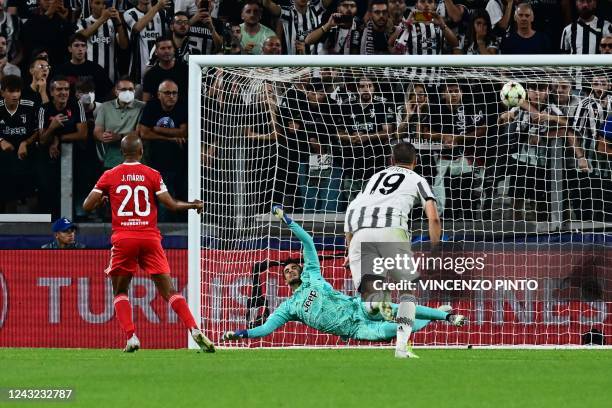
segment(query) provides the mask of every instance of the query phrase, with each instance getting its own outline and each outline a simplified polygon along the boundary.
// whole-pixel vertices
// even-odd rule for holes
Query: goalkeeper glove
[[[279,220],[283,220],[287,225],[290,225],[293,221],[290,217],[285,214],[283,208],[279,205],[274,205],[272,208],[272,212],[274,216],[278,218]]]
[[[246,338],[248,338],[248,334],[247,330],[238,330],[236,331],[229,331],[223,334],[222,339],[224,341],[234,340],[238,340]]]

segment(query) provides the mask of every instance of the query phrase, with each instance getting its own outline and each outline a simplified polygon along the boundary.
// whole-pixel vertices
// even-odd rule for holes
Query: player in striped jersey
[[[272,15],[276,17],[280,16],[279,25],[282,30],[281,38],[282,38],[284,53],[289,55],[302,54],[318,54],[318,48],[323,46],[313,44],[307,47],[304,42],[307,35],[316,28],[321,22],[321,17],[325,11],[325,6],[321,0],[295,0],[292,5],[286,5],[280,6],[272,0],[264,0],[263,5]],[[280,31],[277,27],[277,33]]]
[[[148,63],[151,51],[155,45],[155,41],[157,37],[165,35],[167,31],[166,22],[166,13],[165,8],[170,4],[168,0],[159,0],[155,5],[151,6],[151,0],[138,0],[137,6],[128,10],[124,14],[124,19],[129,29],[130,43],[133,48],[130,66],[130,75],[136,83],[140,83]]]
[[[109,79],[114,83],[117,78],[117,68],[115,54],[115,48],[117,44],[123,50],[128,49],[128,35],[125,25],[121,19],[120,13],[113,7],[108,9],[104,0],[90,0],[91,15],[86,18],[80,19],[77,24],[77,31],[87,38],[87,59],[101,66],[106,72]]]
[[[348,259],[354,284],[367,306],[383,309],[380,302],[386,303],[374,284],[385,276],[375,274],[371,271],[362,269],[362,262],[367,266],[375,258],[394,258],[398,256],[411,255],[410,236],[408,229],[409,217],[416,199],[420,201],[429,222],[429,234],[432,245],[437,245],[440,239],[441,229],[435,198],[427,181],[413,171],[416,165],[416,150],[411,143],[400,143],[393,146],[392,157],[393,165],[373,176],[362,191],[350,204],[346,212],[345,227],[346,240],[348,248]],[[408,291],[400,291],[400,301],[396,316],[397,327],[395,356],[401,358],[408,357],[407,343],[413,330],[416,310],[416,298]],[[413,265],[407,268],[389,270],[389,276],[394,280],[400,282],[412,281],[419,276]]]
[[[579,16],[578,19],[564,28],[561,39],[561,51],[570,54],[595,54],[599,53],[599,44],[603,36],[608,35],[612,33],[612,26],[610,22],[595,15],[595,11],[597,7],[597,0],[576,0],[576,10]]]

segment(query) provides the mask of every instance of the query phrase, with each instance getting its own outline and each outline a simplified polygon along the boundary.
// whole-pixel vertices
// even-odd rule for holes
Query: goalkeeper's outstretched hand
[[[229,331],[224,333],[222,337],[223,342],[224,341],[237,340],[245,339],[243,338],[248,338],[248,334],[247,330],[238,330],[236,331]]]
[[[282,206],[278,205],[274,205],[272,208],[272,212],[274,216],[283,221],[288,225],[290,225],[293,221],[290,217],[285,214],[283,209]]]

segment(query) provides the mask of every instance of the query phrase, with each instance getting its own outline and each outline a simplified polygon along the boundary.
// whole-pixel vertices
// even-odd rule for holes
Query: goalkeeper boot
[[[126,352],[131,353],[136,351],[140,348],[140,344],[139,340],[135,334],[133,334],[127,341],[127,343],[124,349],[123,348],[123,352]]]
[[[413,342],[409,341],[408,342],[405,349],[404,350],[400,350],[396,349],[395,353],[395,357],[398,358],[417,358],[415,359],[421,358],[413,352],[412,343]]]
[[[215,349],[214,345],[211,340],[207,338],[201,330],[196,328],[191,331],[191,335],[193,339],[202,351],[209,353],[214,353]]]
[[[455,326],[462,326],[466,324],[467,323],[467,319],[464,315],[458,314],[449,314],[447,318],[447,321],[451,324]]]
[[[284,209],[279,205],[274,205],[272,208],[272,214],[277,218],[280,220],[284,221],[287,225],[291,224],[293,221],[291,218],[284,213]]]

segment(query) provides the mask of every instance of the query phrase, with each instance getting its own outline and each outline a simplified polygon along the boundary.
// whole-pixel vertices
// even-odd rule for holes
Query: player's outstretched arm
[[[298,238],[302,242],[303,248],[304,263],[302,280],[307,276],[313,277],[313,274],[320,276],[320,267],[319,258],[312,237],[297,223],[285,214],[283,209],[281,206],[275,205],[272,209],[273,215],[287,224],[293,233],[294,232]]]
[[[268,318],[264,324],[248,330],[227,331],[221,339],[225,341],[230,340],[239,340],[249,338],[255,338],[264,337],[270,334],[291,320],[290,315],[288,312],[288,308],[287,303],[283,302]]]
[[[192,209],[196,210],[199,213],[201,213],[203,209],[203,204],[201,200],[197,200],[186,202],[173,198],[167,191],[162,193],[157,196],[160,203],[161,203],[167,208],[171,211],[178,212],[182,211],[186,211]]]

